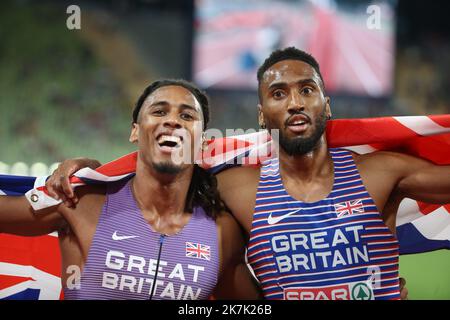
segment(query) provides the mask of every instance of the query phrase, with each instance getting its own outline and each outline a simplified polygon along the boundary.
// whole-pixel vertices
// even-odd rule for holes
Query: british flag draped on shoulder
[[[391,117],[364,119],[345,119],[329,121],[327,125],[327,139],[330,147],[342,147],[360,154],[383,150],[388,150],[405,153],[428,160],[436,164],[443,165],[450,165],[450,115]],[[37,291],[24,292],[23,288],[44,291],[55,288],[52,276],[56,275],[60,267],[48,265],[60,260],[57,239],[51,235],[42,237],[28,238],[0,235],[0,298],[11,297],[16,293],[16,297],[36,297]],[[406,198],[400,205],[397,217],[397,236],[400,243],[400,254],[419,253],[444,248],[450,249],[450,205],[431,205]],[[240,135],[209,141],[207,151],[203,154],[201,166],[215,173],[237,165],[256,165],[275,155],[270,135],[265,131]],[[100,183],[128,179],[134,175],[137,153],[133,152],[94,170],[86,168],[78,171],[71,179],[73,186],[95,183]],[[25,194],[34,208],[39,210],[59,203],[45,193],[45,178],[0,176],[0,194],[13,195]],[[49,256],[48,252],[54,252],[53,258],[42,264],[42,254]],[[59,297],[59,291],[55,291],[52,297]],[[41,293],[40,298],[51,297]],[[22,244],[18,251],[16,243]],[[39,246],[45,242],[46,247]],[[40,280],[42,284],[36,285]]]

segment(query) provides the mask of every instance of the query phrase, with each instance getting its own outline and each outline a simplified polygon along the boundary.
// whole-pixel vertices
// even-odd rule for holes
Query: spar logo
[[[366,282],[352,282],[354,283],[349,283],[331,286],[321,287],[301,287],[284,289],[284,299],[287,300],[374,300],[374,296],[372,286]]]

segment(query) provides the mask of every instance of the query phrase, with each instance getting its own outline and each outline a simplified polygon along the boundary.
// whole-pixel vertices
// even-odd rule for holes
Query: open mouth
[[[162,134],[157,137],[157,142],[159,146],[165,150],[172,150],[172,149],[181,147],[181,146],[183,139],[182,137],[170,135]]]
[[[294,121],[288,124],[290,126],[294,126],[303,125],[307,123],[307,121]]]
[[[301,133],[305,131],[310,123],[309,119],[306,116],[302,115],[295,115],[290,118],[287,122],[287,127],[292,131],[295,133]]]

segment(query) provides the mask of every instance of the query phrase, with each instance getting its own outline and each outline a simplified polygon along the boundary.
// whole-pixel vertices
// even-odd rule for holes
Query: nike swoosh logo
[[[117,233],[117,231],[115,231],[112,236],[112,239],[116,241],[124,240],[129,239],[136,238],[140,236],[119,236]]]
[[[298,209],[298,210],[293,211],[283,215],[277,217],[273,217],[272,215],[273,213],[271,212],[267,220],[268,224],[271,225],[275,224],[288,217],[300,211],[302,209]]]

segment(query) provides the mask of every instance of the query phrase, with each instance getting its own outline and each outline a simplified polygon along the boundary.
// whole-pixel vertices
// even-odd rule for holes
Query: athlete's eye
[[[152,115],[159,116],[164,116],[166,114],[165,111],[164,111],[160,109],[156,109],[152,111]]]
[[[192,115],[188,113],[182,113],[181,116],[182,119],[185,120],[189,121],[194,119],[193,115]]]
[[[272,94],[272,96],[276,99],[280,99],[284,97],[285,96],[285,92],[283,90],[277,89],[279,90],[275,90]]]
[[[303,88],[301,92],[302,92],[302,93],[307,95],[312,93],[313,91],[314,90],[310,87],[307,87]]]

